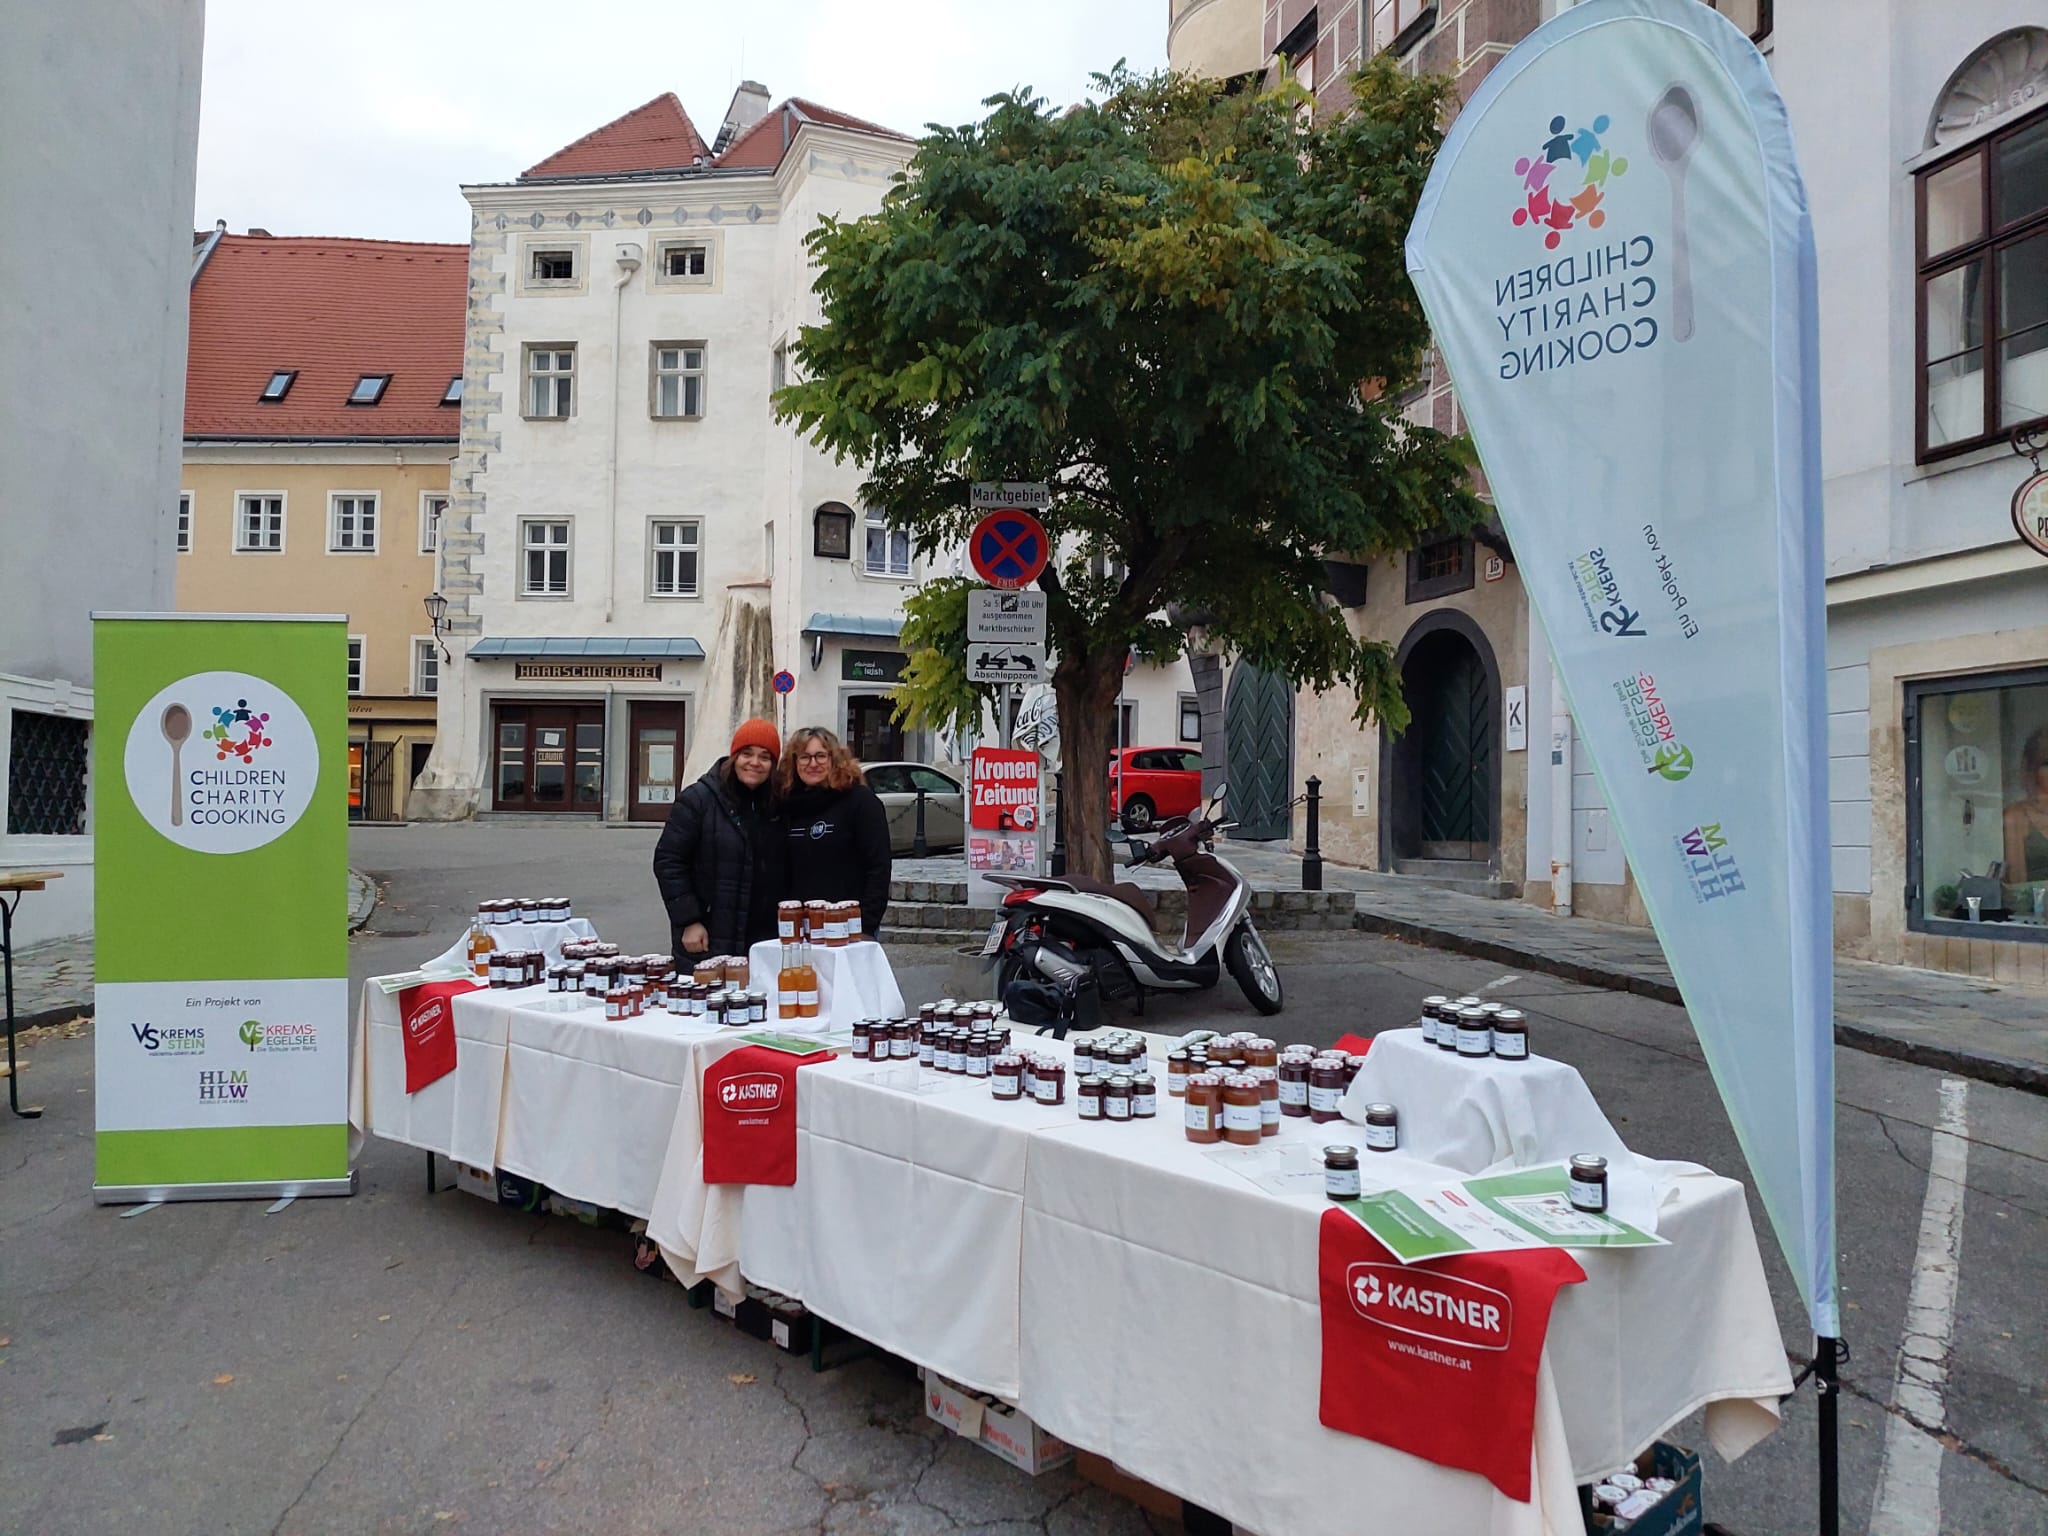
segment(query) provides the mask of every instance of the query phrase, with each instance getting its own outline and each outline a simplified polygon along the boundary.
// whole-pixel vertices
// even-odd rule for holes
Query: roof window
[[[296,377],[296,370],[277,370],[271,376],[260,396],[261,402],[276,402],[284,399]]]
[[[460,405],[462,401],[464,380],[462,375],[458,374],[452,378],[440,402],[442,406]]]
[[[391,378],[389,374],[367,374],[360,377],[348,400],[349,405],[373,405],[379,402]]]

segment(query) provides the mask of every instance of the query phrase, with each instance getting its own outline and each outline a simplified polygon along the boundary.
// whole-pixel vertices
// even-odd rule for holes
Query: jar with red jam
[[[1291,1118],[1307,1118],[1310,1112],[1308,1099],[1309,1080],[1313,1057],[1305,1052],[1290,1048],[1281,1057],[1277,1070],[1280,1111],[1283,1116]]]
[[[1132,1119],[1133,1079],[1131,1075],[1119,1073],[1109,1077],[1103,1088],[1102,1115],[1106,1121],[1127,1123]]]
[[[1098,1121],[1103,1119],[1106,1084],[1099,1075],[1089,1074],[1079,1079],[1076,1091],[1076,1099],[1079,1118],[1085,1121]]]
[[[1059,1106],[1066,1102],[1067,1066],[1055,1059],[1041,1059],[1035,1067],[1035,1096],[1038,1103],[1047,1106]]]
[[[1346,1063],[1341,1059],[1319,1058],[1311,1065],[1309,1080],[1309,1118],[1315,1123],[1321,1124],[1333,1122],[1341,1118],[1341,1103],[1346,1085],[1345,1079]]]
[[[1002,1055],[990,1061],[990,1082],[992,1098],[999,1101],[1019,1101],[1023,1096],[1023,1061],[1014,1055]]]

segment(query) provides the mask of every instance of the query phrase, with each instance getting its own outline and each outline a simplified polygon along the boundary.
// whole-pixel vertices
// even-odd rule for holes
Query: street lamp
[[[433,640],[439,645],[444,661],[453,661],[444,641],[440,638],[446,626],[447,597],[437,590],[428,595],[423,601],[431,625]]]

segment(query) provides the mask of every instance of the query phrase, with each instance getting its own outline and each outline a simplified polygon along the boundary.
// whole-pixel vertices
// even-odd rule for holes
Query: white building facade
[[[413,789],[412,814],[434,820],[484,813],[563,812],[660,821],[677,791],[724,754],[734,724],[752,715],[834,729],[864,760],[951,760],[960,746],[894,725],[889,694],[906,660],[898,643],[903,599],[923,577],[958,573],[952,558],[934,570],[860,498],[861,470],[819,451],[771,412],[800,328],[822,318],[804,239],[822,218],[872,213],[915,148],[909,139],[799,100],[774,106],[751,81],[741,88],[713,146],[704,145],[673,96],[656,99],[506,184],[464,188],[473,210],[461,446],[439,551],[448,630],[436,750]],[[1179,692],[1193,693],[1185,669],[1133,678],[1132,726],[1167,733],[1180,729]],[[771,680],[786,670],[795,687],[778,697]]]

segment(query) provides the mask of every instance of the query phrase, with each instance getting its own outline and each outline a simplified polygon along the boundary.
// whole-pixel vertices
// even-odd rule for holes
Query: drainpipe
[[[617,497],[621,383],[621,340],[623,292],[637,272],[641,263],[641,247],[635,243],[623,243],[617,248],[616,261],[621,273],[614,286],[614,312],[613,345],[614,369],[610,451],[607,468],[607,531],[606,598],[604,620],[608,626],[613,620],[615,603],[617,541]]]
[[[1550,816],[1552,906],[1554,915],[1570,916],[1573,909],[1573,739],[1571,715],[1553,657],[1551,673],[1551,721]]]
[[[207,237],[196,253],[188,282],[188,287],[195,284],[211,257],[226,231],[226,221],[219,218],[211,235]]]

